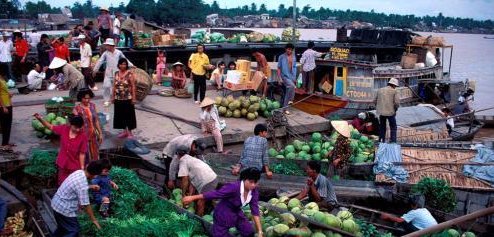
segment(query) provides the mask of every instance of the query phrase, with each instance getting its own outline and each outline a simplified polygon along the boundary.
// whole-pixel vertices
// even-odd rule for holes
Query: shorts
[[[215,190],[218,185],[218,180],[216,177],[214,180],[204,185],[201,189],[202,190],[198,190],[198,193],[203,193]]]

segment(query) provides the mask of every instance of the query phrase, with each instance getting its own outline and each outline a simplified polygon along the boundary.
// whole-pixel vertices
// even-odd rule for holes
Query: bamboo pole
[[[403,237],[418,237],[429,234],[437,232],[458,224],[464,223],[464,222],[472,220],[488,215],[494,214],[494,206],[489,207],[454,219],[429,227],[406,235]]]

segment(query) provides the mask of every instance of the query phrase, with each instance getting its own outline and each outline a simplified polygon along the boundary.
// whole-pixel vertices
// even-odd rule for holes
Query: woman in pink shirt
[[[60,136],[60,148],[56,162],[58,169],[58,185],[61,185],[64,180],[73,172],[79,170],[84,170],[85,166],[85,156],[87,149],[88,140],[85,133],[83,131],[83,118],[80,116],[74,116],[69,118],[69,124],[54,126],[46,121],[37,113],[33,116],[41,122],[44,126]]]

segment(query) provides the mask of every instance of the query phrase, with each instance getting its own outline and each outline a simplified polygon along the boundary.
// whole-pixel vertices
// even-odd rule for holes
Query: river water
[[[425,36],[431,35],[444,37],[446,43],[454,46],[453,51],[451,70],[451,79],[456,81],[468,79],[476,81],[476,91],[474,104],[475,108],[480,109],[494,106],[494,39],[485,39],[484,36],[492,37],[492,35],[470,34],[446,33],[438,33],[422,32],[418,34]],[[336,41],[336,30],[332,29],[300,29],[301,40],[319,40]],[[279,28],[252,28],[249,30],[254,30],[263,33],[271,33],[280,37],[283,29]],[[483,112],[479,114],[485,114],[494,115],[494,110]],[[444,56],[449,55],[449,51],[447,49]],[[194,33],[196,30],[192,30]]]

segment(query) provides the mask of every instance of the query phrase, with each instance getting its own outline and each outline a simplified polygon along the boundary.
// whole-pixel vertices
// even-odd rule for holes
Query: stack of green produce
[[[43,178],[50,177],[56,174],[57,171],[55,162],[57,157],[57,151],[50,150],[43,150],[35,149],[32,151],[31,158],[27,162],[27,164],[24,169],[24,172],[30,175]]]
[[[240,34],[236,34],[229,38],[227,40],[228,43],[233,43],[248,42],[247,37],[247,35],[243,33],[238,33]]]
[[[227,41],[227,40],[223,34],[221,33],[215,32],[210,35],[210,43],[223,43]]]
[[[262,33],[258,32],[252,32],[246,36],[248,37],[247,38],[249,42],[262,42],[264,38],[264,35]]]
[[[298,140],[294,140],[293,143],[288,145],[283,149],[279,151],[271,147],[268,151],[270,157],[291,159],[295,159],[324,161],[328,161],[327,155],[330,151],[334,149],[335,141],[331,140],[326,142],[322,140],[322,134],[317,132],[316,132],[311,135],[311,142],[305,142]]]
[[[206,38],[206,34],[207,35],[205,30],[199,30],[192,34],[191,36],[191,40],[196,43],[208,43]]]
[[[248,98],[242,96],[236,99],[231,95],[225,98],[219,96],[215,98],[215,103],[218,108],[219,115],[224,117],[231,118],[229,117],[238,118],[244,117],[251,121],[255,120],[258,116],[258,111],[260,108],[259,97],[255,96],[251,96]]]
[[[448,229],[441,232],[430,235],[430,237],[467,237],[475,237],[476,235],[472,232],[468,231],[461,234],[460,234],[461,232],[455,229]]]
[[[42,138],[46,136],[50,136],[54,133],[49,129],[44,127],[42,123],[36,119],[32,119],[32,126],[35,131],[38,138]],[[63,117],[57,117],[56,114],[52,113],[48,113],[44,118],[44,120],[52,124],[53,125],[62,125],[67,123],[67,119]]]
[[[150,34],[144,33],[133,34],[134,46],[136,48],[149,48],[153,46],[153,42]]]
[[[97,230],[87,215],[81,215],[79,219],[82,235],[87,236],[105,237],[108,236],[120,237],[133,236],[163,236],[178,237],[193,236],[196,234],[204,235],[204,231],[201,227],[200,223],[184,214],[177,214],[175,206],[171,203],[158,197],[158,193],[141,181],[133,171],[114,166],[110,173],[113,181],[119,185],[119,190],[113,190],[112,197],[112,214],[109,218],[103,219],[98,217],[102,230]]]
[[[269,34],[264,34],[264,37],[262,41],[264,43],[272,43],[280,41],[280,38],[272,34],[271,34],[267,33]]]
[[[350,159],[350,162],[355,164],[360,163],[366,163],[374,161],[374,153],[375,145],[373,140],[366,136],[361,134],[358,130],[350,126],[351,128],[351,133],[350,146],[352,150],[352,155]]]
[[[262,210],[262,212],[268,215],[263,218],[262,223],[267,236],[281,236],[288,235],[292,236],[325,237],[338,237],[342,235],[329,231],[325,231],[307,228],[307,223],[299,222],[296,219],[293,214],[297,214],[312,219],[317,222],[360,236],[364,236],[363,231],[356,222],[361,221],[353,218],[353,215],[348,211],[339,211],[336,216],[326,212],[321,212],[317,204],[313,202],[309,203],[304,206],[298,199],[294,198],[290,199],[286,197],[278,198],[271,198],[268,203],[281,209],[285,209],[290,211],[279,215],[278,212]],[[392,236],[388,233],[382,233],[375,231],[373,236]],[[374,225],[368,229],[375,230]]]
[[[447,213],[454,211],[456,207],[456,196],[454,191],[451,187],[445,180],[425,177],[412,187],[412,192],[415,193],[424,195],[426,200],[426,205],[433,208],[441,211]]]
[[[280,108],[281,106],[279,102],[274,100],[267,99],[263,99],[260,101],[259,114],[262,116],[266,118],[268,118],[272,116],[272,111]]]
[[[289,144],[283,149],[279,151],[273,148],[268,149],[268,153],[270,157],[291,159],[314,160],[328,161],[329,157],[327,156],[329,152],[333,150],[338,136],[337,132],[332,133],[328,141],[324,141],[321,133],[316,132],[311,135],[311,141],[307,142],[296,140]],[[374,158],[374,141],[370,139],[366,136],[361,134],[356,130],[352,128],[351,132],[350,145],[352,149],[352,155],[350,159],[350,163],[356,163],[373,162]]]
[[[281,40],[285,42],[291,42],[292,40],[293,29],[292,27],[288,27],[283,30]],[[300,37],[300,31],[297,29],[296,28],[295,35],[295,40],[298,41]]]

